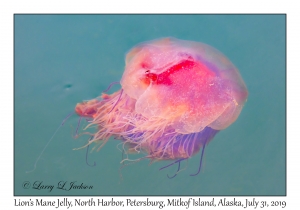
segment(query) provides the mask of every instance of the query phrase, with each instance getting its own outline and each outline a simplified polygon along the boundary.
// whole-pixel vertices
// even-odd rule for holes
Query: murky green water
[[[286,92],[285,15],[41,15],[15,15],[15,83],[14,172],[15,178],[14,189],[15,195],[284,195],[286,187],[286,152],[285,143],[286,129],[285,114]],[[33,168],[35,161],[51,137],[66,115],[74,110],[76,103],[96,97],[112,82],[120,80],[124,66],[124,57],[127,51],[137,43],[166,36],[172,36],[176,38],[203,42],[213,46],[223,52],[239,69],[249,90],[249,98],[238,120],[226,130],[220,132],[206,148],[202,171],[196,178],[188,175],[197,172],[199,154],[190,160],[186,169],[173,179],[168,179],[167,174],[171,175],[176,171],[177,165],[161,171],[158,169],[169,162],[155,163],[149,166],[149,161],[145,160],[126,167],[122,170],[123,180],[120,179],[119,170],[122,154],[116,147],[119,142],[111,141],[99,152],[93,152],[88,158],[90,163],[97,162],[95,167],[88,166],[85,161],[86,150],[72,150],[85,144],[87,136],[74,140],[71,133],[76,129],[78,117],[73,115],[58,132],[38,162],[34,172],[25,173]],[[46,189],[31,189],[35,182],[42,182],[42,185],[58,185],[60,181],[69,183],[76,180],[76,184],[92,185],[93,189],[67,191],[55,188],[50,192]],[[30,182],[30,190],[22,186],[25,181]],[[115,86],[111,91],[118,90]]]

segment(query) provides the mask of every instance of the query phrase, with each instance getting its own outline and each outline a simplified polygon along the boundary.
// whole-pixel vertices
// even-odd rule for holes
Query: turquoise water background
[[[286,195],[286,119],[286,19],[285,15],[14,15],[14,177],[14,195],[21,195],[237,195]],[[86,149],[72,150],[84,145],[89,137],[83,136],[75,140],[71,135],[77,125],[78,117],[73,115],[57,133],[42,155],[34,171],[30,173],[25,172],[32,170],[36,160],[52,135],[65,117],[74,110],[76,103],[99,96],[111,82],[120,80],[125,65],[124,58],[129,49],[140,42],[168,36],[207,43],[220,50],[234,63],[239,70],[248,88],[249,94],[248,100],[237,121],[226,129],[220,132],[206,148],[201,173],[194,177],[188,175],[197,172],[200,154],[189,160],[187,169],[178,174],[174,179],[168,179],[166,174],[173,175],[178,165],[159,171],[159,169],[171,162],[159,162],[149,165],[150,160],[144,160],[123,168],[121,180],[119,170],[122,154],[117,148],[118,141],[111,140],[98,152],[91,153],[88,157],[89,163],[97,162],[95,167],[88,166],[85,161]],[[35,182],[42,182],[42,185],[52,185],[57,186],[60,181],[93,186],[93,189],[78,190],[44,189],[37,190],[32,188]],[[120,88],[117,84],[110,92],[115,91]]]

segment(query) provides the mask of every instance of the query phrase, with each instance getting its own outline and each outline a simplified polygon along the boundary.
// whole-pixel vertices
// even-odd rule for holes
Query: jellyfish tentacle
[[[36,160],[35,165],[34,163],[34,168],[32,170],[28,171],[26,171],[26,173],[30,173],[34,171],[36,168],[36,166],[38,162],[43,154],[45,150],[48,146],[58,131],[65,123],[72,115],[76,113],[77,112],[72,111],[74,112],[69,113],[63,120],[62,123],[61,123],[53,134],[52,136],[47,143],[40,154]]]
[[[81,115],[78,121],[77,126],[74,137],[75,138],[79,137],[78,136],[78,131],[81,121],[82,118]]]
[[[167,173],[167,177],[170,179],[171,179],[177,176],[177,175],[180,170],[180,162],[182,161],[179,161],[178,164],[178,168],[175,174],[172,176],[170,177]]]
[[[199,165],[198,170],[195,174],[190,174],[190,176],[195,176],[199,174],[201,169],[203,157],[205,149],[206,143],[206,141],[203,146],[201,154],[200,161]]]
[[[88,163],[88,153],[90,144],[89,146],[88,144],[86,151],[86,164],[92,167],[96,166],[96,162],[94,160],[94,164],[92,165]],[[91,141],[93,137],[92,137],[87,141],[90,142]]]
[[[181,161],[186,159],[187,158],[182,158],[180,159],[179,159],[173,162],[172,163],[160,168],[159,170],[162,170],[171,166],[179,162],[181,162]]]
[[[106,89],[103,91],[101,92],[105,93],[109,91],[112,86],[116,84],[120,84],[120,82],[118,81],[117,81],[110,83],[110,84],[107,89]]]
[[[63,120],[60,126],[63,126],[68,119],[74,114],[77,113],[73,111],[67,115]]]
[[[119,174],[122,181],[123,179],[123,177],[121,171],[122,173],[123,168],[125,168],[127,166],[140,162],[140,161],[145,159],[148,158],[149,158],[149,156],[145,156],[134,160],[127,159],[123,159],[121,162],[122,165],[119,167]],[[126,161],[131,161],[128,163],[123,163]]]
[[[119,98],[118,99],[112,108],[109,112],[110,114],[112,112],[120,100],[123,93],[123,89],[121,89]]]
[[[94,164],[92,165],[88,163],[88,153],[90,144],[89,146],[88,144],[86,151],[86,164],[92,167],[96,166],[96,162],[94,160]]]

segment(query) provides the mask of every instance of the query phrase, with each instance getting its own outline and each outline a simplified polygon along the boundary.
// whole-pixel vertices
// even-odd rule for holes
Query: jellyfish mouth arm
[[[78,103],[75,108],[75,112],[80,116],[87,118],[94,118],[94,117],[97,112],[98,107],[101,106],[102,103],[100,102],[103,102],[98,100],[98,99],[94,99],[86,102]]]

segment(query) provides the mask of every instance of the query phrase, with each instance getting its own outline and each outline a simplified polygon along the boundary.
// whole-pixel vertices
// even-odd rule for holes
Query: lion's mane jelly
[[[126,63],[124,73],[120,82],[121,86],[120,90],[112,94],[103,93],[100,97],[77,104],[75,110],[78,115],[88,119],[89,123],[88,127],[95,126],[97,131],[91,135],[90,143],[99,143],[99,149],[112,137],[123,142],[124,153],[141,152],[145,154],[143,158],[148,158],[152,160],[175,160],[163,169],[178,162],[178,171],[182,160],[190,158],[202,149],[200,163],[198,171],[195,175],[199,173],[205,146],[213,139],[217,132],[226,128],[237,119],[247,99],[248,94],[246,86],[238,70],[222,53],[210,46],[202,43],[171,38],[162,38],[138,44],[130,50],[126,56]]]

